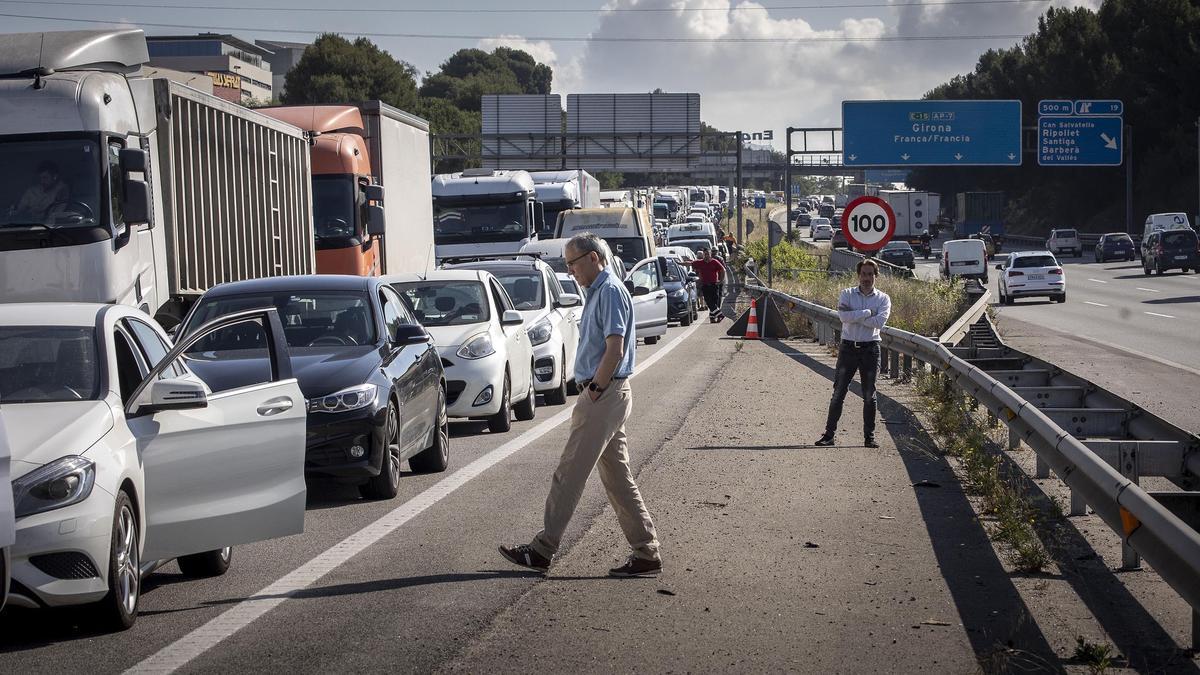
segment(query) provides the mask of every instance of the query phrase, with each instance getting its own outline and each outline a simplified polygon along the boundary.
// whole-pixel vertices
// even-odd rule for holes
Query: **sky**
[[[774,145],[782,150],[785,127],[840,126],[841,100],[918,98],[955,75],[971,71],[983,51],[1011,46],[1036,29],[1038,17],[1050,6],[1099,6],[1100,0],[655,0],[504,0],[360,0],[342,5],[356,9],[328,10],[335,3],[319,0],[0,0],[0,25],[3,32],[85,29],[114,25],[136,25],[153,34],[188,34],[207,30],[233,34],[250,41],[261,38],[307,42],[323,31],[369,37],[394,57],[412,64],[422,74],[436,70],[449,55],[464,47],[519,46],[554,69],[554,94],[668,91],[700,93],[702,119],[718,128],[748,132],[774,131]],[[957,40],[901,39],[915,37],[969,36]]]

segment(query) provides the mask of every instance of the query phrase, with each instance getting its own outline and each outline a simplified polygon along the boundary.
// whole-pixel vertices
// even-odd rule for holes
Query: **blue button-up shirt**
[[[891,312],[891,297],[876,287],[871,295],[864,295],[857,286],[841,290],[839,297],[839,317],[842,322],[842,339],[860,342],[881,341],[881,328],[886,324]],[[848,310],[841,310],[841,307],[848,307]]]
[[[626,378],[632,375],[635,363],[636,327],[631,296],[618,278],[605,267],[586,291],[587,298],[580,324],[580,335],[575,364],[575,373],[577,381],[589,380],[594,378],[606,348],[606,337],[619,334],[624,340],[622,357],[613,376],[615,378]]]

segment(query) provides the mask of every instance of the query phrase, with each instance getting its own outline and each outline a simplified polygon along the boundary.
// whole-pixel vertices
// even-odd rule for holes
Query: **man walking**
[[[709,311],[709,321],[715,323],[720,322],[724,317],[720,310],[721,303],[720,292],[722,280],[726,269],[723,263],[717,258],[712,256],[710,249],[701,249],[701,258],[691,261],[681,261],[684,265],[689,265],[698,273],[701,291]]]
[[[590,233],[573,237],[564,248],[568,271],[586,290],[587,298],[581,319],[575,372],[583,393],[574,407],[568,439],[552,480],[544,511],[544,527],[528,545],[500,546],[499,551],[510,563],[543,572],[547,571],[591,473],[597,465],[606,493],[633,553],[622,566],[608,570],[611,577],[656,577],[662,569],[655,527],[630,470],[625,424],[633,405],[629,380],[634,368],[636,336],[632,300],[618,274],[606,269],[602,240]]]
[[[879,368],[881,329],[886,323],[891,311],[891,300],[887,294],[875,288],[879,267],[873,259],[866,259],[859,262],[856,268],[860,285],[842,290],[839,296],[838,311],[842,324],[842,338],[838,352],[833,391],[824,433],[815,445],[832,446],[846,395],[855,371],[859,373],[864,403],[863,411],[864,445],[870,448],[879,448],[874,436],[876,411],[876,381]]]

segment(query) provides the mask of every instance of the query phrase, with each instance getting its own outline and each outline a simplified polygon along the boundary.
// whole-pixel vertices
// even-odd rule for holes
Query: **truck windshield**
[[[454,205],[444,204],[434,201],[434,223],[435,245],[494,242],[518,242],[528,238],[526,202],[520,201],[505,203]]]
[[[646,258],[648,254],[645,241],[641,238],[636,237],[624,238],[604,238],[614,253],[620,258],[627,268]]]
[[[0,236],[5,240],[3,247],[8,250],[11,237],[39,239],[38,247],[92,242],[108,236],[102,206],[101,162],[105,159],[96,140],[82,138],[0,140]]]
[[[575,208],[575,204],[568,200],[553,202],[543,202],[544,213],[545,219],[542,227],[538,232],[539,237],[546,238],[552,238],[556,229],[559,215],[564,211]]]
[[[90,327],[39,326],[0,326],[0,400],[5,404],[59,402],[85,400],[99,399],[100,362],[97,358],[94,329]]]
[[[313,176],[313,220],[317,249],[344,248],[361,244],[357,228],[357,185],[354,175],[339,175]]]

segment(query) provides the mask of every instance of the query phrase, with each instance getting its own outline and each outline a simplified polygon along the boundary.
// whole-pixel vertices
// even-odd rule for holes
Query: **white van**
[[[716,246],[717,238],[715,229],[711,222],[704,220],[681,223],[672,226],[668,229],[667,238],[668,245],[673,245],[677,242],[683,240],[706,239]]]
[[[988,279],[986,248],[985,242],[980,239],[959,239],[945,242],[942,247],[941,274],[944,278],[962,277],[976,279],[986,284]]]
[[[613,207],[596,209],[579,209],[563,212],[560,217],[556,234],[557,238],[569,238],[579,234],[590,232],[604,239],[612,250],[623,263],[625,273],[643,259],[655,255],[652,224],[645,210],[626,207]]]
[[[1145,222],[1142,240],[1145,241],[1152,232],[1170,230],[1191,229],[1189,218],[1186,213],[1161,213],[1159,214],[1152,214],[1148,216]]]

